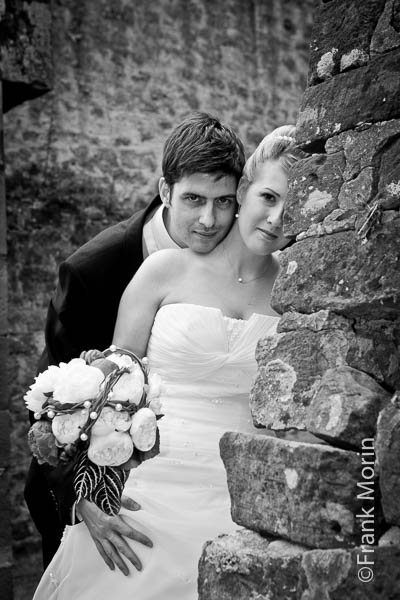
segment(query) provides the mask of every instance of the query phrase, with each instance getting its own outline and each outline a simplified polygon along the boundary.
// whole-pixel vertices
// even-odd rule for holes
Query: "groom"
[[[146,209],[136,213],[127,220],[110,227],[85,244],[60,265],[58,286],[49,306],[45,330],[46,346],[39,363],[39,372],[54,364],[76,357],[84,350],[107,348],[111,343],[121,294],[147,255],[161,249],[190,247],[194,252],[209,253],[225,237],[231,227],[236,207],[236,189],[245,161],[242,143],[234,131],[206,113],[199,113],[177,126],[168,137],[164,146],[159,193]],[[43,465],[39,466],[33,458],[25,487],[25,498],[32,517],[42,536],[44,566],[48,564],[58,547],[64,527],[71,522],[71,511],[74,501],[72,478],[65,478],[65,472]],[[129,525],[120,516],[108,517],[89,501],[81,500],[78,508],[104,561],[112,569],[116,566],[125,574],[130,573],[123,556],[139,569],[141,565],[137,556],[126,542],[125,536],[151,546],[151,541]],[[124,507],[136,510],[141,507],[129,499],[125,499]]]

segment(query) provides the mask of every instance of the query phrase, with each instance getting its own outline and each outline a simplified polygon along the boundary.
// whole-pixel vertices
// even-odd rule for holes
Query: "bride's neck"
[[[245,279],[256,278],[264,274],[274,262],[272,255],[262,256],[252,253],[244,243],[239,231],[237,222],[235,222],[226,238],[220,244],[221,255],[226,258],[229,267],[234,271],[233,274],[235,278],[240,276]]]

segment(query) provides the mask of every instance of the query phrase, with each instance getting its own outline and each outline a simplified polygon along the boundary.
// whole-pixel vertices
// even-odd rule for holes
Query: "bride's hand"
[[[128,544],[124,538],[126,537],[141,543],[152,548],[152,541],[144,534],[127,524],[120,515],[110,517],[100,510],[95,504],[83,499],[76,505],[79,513],[85,523],[94,542],[100,554],[108,567],[112,570],[117,566],[125,576],[129,574],[129,569],[122,557],[125,556],[137,570],[141,571],[142,567],[141,562],[136,554]],[[122,496],[122,506],[129,510],[140,510],[140,505],[127,496]]]

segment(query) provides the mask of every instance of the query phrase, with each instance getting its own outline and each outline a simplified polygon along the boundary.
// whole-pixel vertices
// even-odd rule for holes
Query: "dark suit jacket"
[[[58,286],[49,306],[45,330],[46,347],[39,362],[38,372],[42,372],[50,365],[76,357],[84,350],[95,349],[103,350],[111,344],[120,298],[125,288],[143,261],[142,240],[143,225],[148,214],[162,202],[158,195],[147,208],[134,214],[131,218],[106,229],[80,248],[60,265]],[[74,497],[72,481],[72,471],[40,465],[33,458],[25,487],[25,498],[32,517],[43,538],[43,553],[45,567],[58,548],[65,525],[70,523],[70,515]]]

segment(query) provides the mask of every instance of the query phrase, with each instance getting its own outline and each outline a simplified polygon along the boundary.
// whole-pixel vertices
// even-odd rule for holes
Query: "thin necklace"
[[[253,278],[244,280],[242,276],[235,277],[237,282],[240,284],[244,285],[259,279],[263,277],[268,271],[270,267],[269,263],[261,274]],[[227,252],[226,253],[227,259],[232,269],[234,269],[234,265],[232,263]]]
[[[244,285],[245,284],[246,284],[261,278],[267,273],[268,269],[267,267],[262,274],[256,277],[250,279],[244,280],[241,276],[237,277],[237,282]]]

